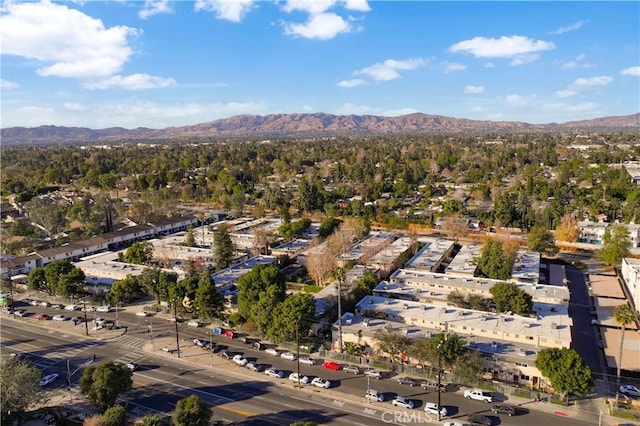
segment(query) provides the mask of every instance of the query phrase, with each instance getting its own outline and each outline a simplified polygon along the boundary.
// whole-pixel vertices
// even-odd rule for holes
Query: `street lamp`
[[[342,320],[341,298],[342,294],[342,284],[345,278],[345,272],[343,268],[336,268],[335,275],[337,279],[337,297],[338,319],[338,331],[339,335],[338,339],[339,351],[341,354],[343,351]]]
[[[152,322],[151,320],[147,320],[148,324],[147,328],[148,328],[147,332],[149,333],[149,339],[152,344],[152,351],[156,352],[155,351],[155,340],[153,334],[153,329]]]
[[[441,361],[442,355],[442,347],[444,343],[447,339],[447,335],[445,334],[442,340],[438,343],[437,347],[438,351],[438,380],[437,384],[438,390],[438,396],[437,417],[438,423],[441,419],[441,381],[442,365]]]
[[[212,330],[207,333],[209,335],[210,339],[209,345],[210,357],[210,363],[213,368],[213,342],[212,335],[213,337],[213,332]]]
[[[86,302],[84,299],[81,303],[83,304],[84,319],[85,329],[85,335],[89,335],[87,319],[87,315]]]

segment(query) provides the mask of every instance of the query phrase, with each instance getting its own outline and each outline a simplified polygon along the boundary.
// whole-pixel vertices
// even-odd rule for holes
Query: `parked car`
[[[145,317],[150,316],[151,314],[147,312],[143,311],[140,311],[136,313],[136,316]]]
[[[193,342],[196,346],[203,347],[207,346],[209,344],[205,341],[194,337]]]
[[[440,414],[441,417],[446,417],[448,413],[445,407],[441,406],[440,405],[439,407],[437,403],[427,402],[426,401],[424,411],[427,413],[436,415]]]
[[[236,337],[236,333],[232,331],[228,330],[223,333],[224,336],[230,339],[234,339]]]
[[[512,416],[516,414],[516,412],[515,408],[509,405],[503,404],[494,404],[492,408],[492,412],[495,414],[507,414],[508,416]]]
[[[364,375],[371,378],[380,379],[382,378],[382,372],[381,372],[377,370],[366,370],[364,373]]]
[[[45,386],[51,383],[56,380],[59,376],[57,373],[53,373],[43,377],[40,382],[41,387],[42,386]]]
[[[413,401],[401,396],[397,396],[391,401],[392,405],[403,408],[408,409],[413,409],[414,405]]]
[[[265,374],[270,377],[277,378],[283,378],[284,376],[284,372],[273,368],[269,368],[265,370]]]
[[[55,315],[52,319],[55,321],[67,321],[71,318],[64,315]]]
[[[474,413],[467,415],[467,420],[473,424],[479,424],[485,426],[491,426],[493,421],[489,418],[483,415],[475,413]]]
[[[261,368],[260,364],[249,362],[245,367],[250,370],[256,372],[260,372],[262,368]]]
[[[620,388],[620,392],[628,396],[639,398],[640,398],[640,389],[638,389],[638,387],[631,385],[626,384],[628,385],[621,385]]]
[[[75,311],[80,309],[80,307],[76,305],[71,304],[64,307],[64,310],[71,311]]]
[[[415,386],[418,384],[414,379],[407,377],[402,377],[398,379],[397,378],[397,382],[402,385],[407,385],[411,387]]]
[[[233,362],[241,366],[245,366],[248,364],[248,360],[246,358],[239,354],[237,354],[232,358]]]
[[[37,320],[51,320],[51,316],[46,314],[39,314],[34,317]]]
[[[40,302],[36,300],[31,300],[27,303],[29,303],[29,305],[33,306],[37,306],[42,302]]]
[[[355,374],[356,375],[361,373],[359,372],[361,372],[359,367],[352,365],[347,365],[342,368],[343,371],[347,373]]]
[[[384,394],[376,390],[372,389],[368,389],[365,395],[365,398],[376,402],[383,402],[385,398],[384,399]]]
[[[37,303],[39,303],[39,306],[44,307],[49,307],[52,305],[49,302],[45,301],[41,301]]]
[[[96,310],[97,312],[101,312],[106,313],[111,312],[112,309],[111,306],[99,306],[101,307],[97,307]]]
[[[331,384],[331,382],[322,378],[318,377],[315,377],[311,382],[312,385],[318,387],[324,388],[326,389],[330,388]]]
[[[260,350],[264,349],[264,344],[260,342],[256,341],[254,341],[251,346],[252,348],[256,350]]]
[[[316,360],[308,356],[302,356],[304,357],[300,357],[300,362],[301,364],[310,365],[314,365],[316,362]]]
[[[300,375],[300,378],[298,374],[299,373],[294,372],[289,375],[289,380],[297,383],[298,381],[303,384],[308,384],[310,380],[308,376]]]
[[[419,384],[423,389],[430,390],[438,390],[439,387],[441,392],[445,392],[446,390],[446,384],[442,383],[441,382],[439,386],[438,383],[434,381],[423,381]]]
[[[99,325],[103,325],[108,323],[111,321],[106,319],[98,317],[93,320],[93,322]]]
[[[291,352],[285,352],[280,355],[281,358],[292,361],[296,360],[296,354],[295,354]]]
[[[277,349],[273,348],[270,348],[265,350],[265,353],[273,356],[277,356],[279,355],[279,351]]]
[[[27,313],[28,312],[24,309],[18,309],[14,311],[14,314],[19,317],[24,317]]]
[[[231,357],[228,353],[228,352],[223,350],[219,352],[218,353],[219,356],[228,360],[232,358]]]
[[[60,310],[61,309],[65,309],[65,306],[64,306],[60,304],[53,304],[49,307],[52,309]]]
[[[326,361],[322,364],[323,368],[335,371],[339,371],[342,367],[340,364],[333,361]]]
[[[126,364],[127,368],[128,368],[133,371],[134,371],[138,370],[139,366],[139,364],[135,362],[130,362]]]
[[[81,309],[79,309],[83,312],[92,312],[96,311],[96,308],[93,306],[85,306]]]

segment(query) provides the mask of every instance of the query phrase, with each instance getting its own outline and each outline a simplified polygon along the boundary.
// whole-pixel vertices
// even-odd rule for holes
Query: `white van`
[[[99,306],[101,307],[97,307],[96,310],[98,312],[111,312],[111,307],[109,306]]]
[[[188,326],[196,328],[200,327],[200,323],[197,321],[189,321],[187,324]]]

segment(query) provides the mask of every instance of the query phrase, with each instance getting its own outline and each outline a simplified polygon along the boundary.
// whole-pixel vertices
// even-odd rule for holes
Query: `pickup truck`
[[[479,389],[469,389],[464,391],[464,397],[468,399],[472,399],[486,402],[487,403],[493,403],[493,397],[491,392],[486,392]]]

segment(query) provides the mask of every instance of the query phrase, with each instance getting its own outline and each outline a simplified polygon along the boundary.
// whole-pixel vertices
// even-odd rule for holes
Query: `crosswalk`
[[[145,344],[148,343],[148,340],[142,338],[131,336],[130,336],[125,335],[117,339],[118,344],[127,346],[138,349],[142,349]]]
[[[138,351],[134,351],[120,357],[115,360],[116,362],[125,364],[131,362],[138,362],[142,359],[147,356],[147,354],[143,352]]]
[[[95,346],[95,342],[84,342],[75,344],[71,347],[67,346],[59,349],[53,348],[48,349],[46,353],[41,354],[30,352],[26,355],[31,364],[38,367],[38,368],[45,369],[52,367],[60,363],[77,358],[83,361],[92,357],[91,349]]]

